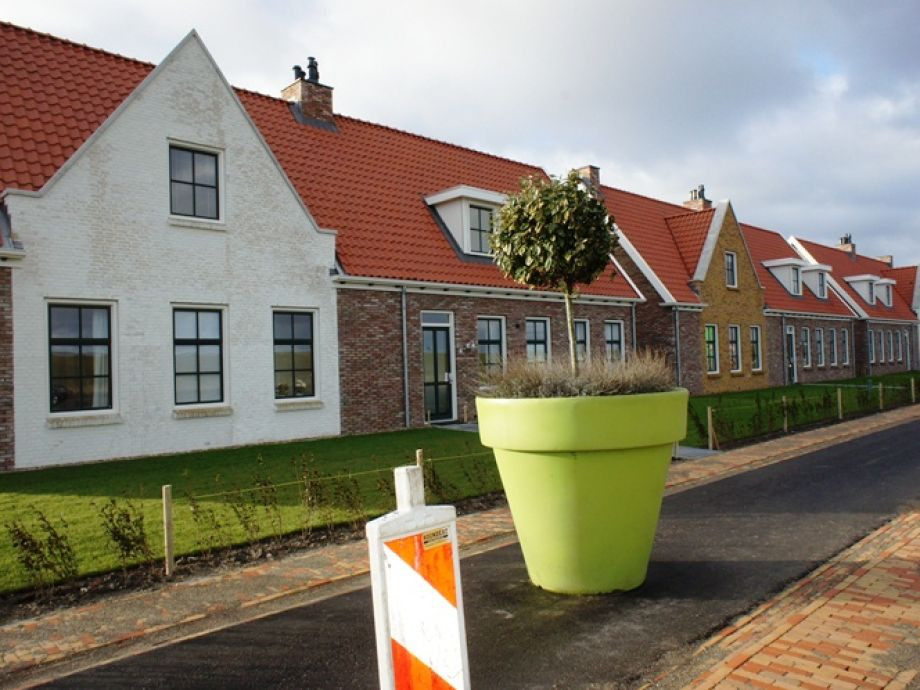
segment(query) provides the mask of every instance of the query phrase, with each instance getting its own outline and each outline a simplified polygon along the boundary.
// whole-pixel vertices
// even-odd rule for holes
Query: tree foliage
[[[520,192],[509,197],[499,213],[498,224],[490,238],[495,262],[506,276],[529,287],[561,291],[565,299],[572,371],[577,374],[578,368],[575,351],[572,300],[577,285],[586,285],[595,281],[609,264],[609,256],[617,244],[613,231],[613,218],[609,216],[605,205],[582,181],[575,170],[565,178],[546,180],[530,178],[522,179]]]

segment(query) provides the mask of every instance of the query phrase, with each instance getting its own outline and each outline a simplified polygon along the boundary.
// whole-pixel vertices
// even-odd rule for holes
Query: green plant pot
[[[502,399],[476,398],[481,443],[493,448],[530,578],[535,585],[553,592],[572,594],[594,594],[636,588],[644,582],[658,519],[673,443],[685,437],[688,393],[684,388],[668,392],[621,396],[539,399]]]

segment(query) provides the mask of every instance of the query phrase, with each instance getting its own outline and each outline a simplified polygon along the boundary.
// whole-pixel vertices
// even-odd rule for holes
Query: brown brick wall
[[[718,330],[719,374],[706,373],[705,347],[700,347],[699,364],[703,372],[703,390],[708,394],[768,387],[769,363],[763,356],[763,371],[753,371],[751,360],[749,326],[760,326],[762,340],[766,334],[763,291],[758,282],[754,268],[733,212],[729,206],[705,278],[698,286],[701,299],[707,306],[702,313],[699,339],[703,343],[705,324],[717,324]],[[731,372],[728,325],[740,326],[741,368],[740,372]],[[733,252],[736,257],[736,288],[726,286],[725,252]]]
[[[0,470],[13,469],[15,462],[13,390],[13,337],[12,272],[11,268],[0,268]]]
[[[342,397],[342,433],[366,433],[404,427],[401,315],[400,292],[344,289],[339,291],[340,370]],[[548,317],[550,321],[551,350],[554,357],[568,357],[568,346],[563,303],[550,302],[437,294],[407,293],[407,328],[411,425],[424,425],[421,311],[447,311],[453,313],[457,419],[475,418],[475,391],[479,378],[476,320],[478,316],[505,317],[507,356],[524,357],[526,350],[525,319],[529,317]],[[593,354],[604,356],[604,320],[621,320],[624,326],[624,344],[631,349],[631,310],[627,307],[575,304],[575,317],[590,320],[589,344]]]
[[[785,327],[793,326],[795,331],[796,362],[798,381],[804,383],[844,379],[856,377],[857,363],[854,351],[854,327],[857,323],[850,319],[831,320],[825,319],[810,319],[802,317],[791,317],[769,316],[767,320],[766,356],[769,362],[769,386],[781,386],[786,384],[786,361],[784,355],[784,339]],[[804,355],[802,348],[802,327],[808,328],[812,354],[812,365],[807,369],[804,365]],[[815,333],[816,329],[823,329],[824,333],[825,364],[819,367]],[[849,331],[849,364],[843,364],[844,360],[840,332],[843,328]],[[830,357],[830,329],[835,331],[837,343],[837,365],[832,365]]]
[[[868,368],[872,374],[876,375],[906,371],[910,369],[912,364],[914,369],[920,368],[917,366],[915,342],[916,338],[916,328],[910,324],[868,321],[866,328],[872,330],[875,341],[875,363],[868,363]],[[884,361],[880,360],[879,334],[884,334]],[[901,360],[898,359],[897,333],[901,333]],[[891,334],[894,349],[893,358],[889,348],[888,333]],[[908,337],[911,341],[910,363],[908,359],[907,343]]]

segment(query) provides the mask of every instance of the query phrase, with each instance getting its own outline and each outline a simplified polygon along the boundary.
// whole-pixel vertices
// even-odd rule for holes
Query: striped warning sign
[[[458,652],[461,646],[457,607],[457,588],[453,550],[447,526],[388,541],[384,545],[385,576],[389,602],[388,611],[396,688],[464,688],[462,658]]]

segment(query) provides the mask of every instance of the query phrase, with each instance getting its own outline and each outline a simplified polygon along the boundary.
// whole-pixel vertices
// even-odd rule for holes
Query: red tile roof
[[[773,274],[764,266],[762,262],[776,259],[799,258],[796,252],[779,233],[745,224],[740,224],[741,229],[761,284],[764,288],[765,309],[810,314],[850,317],[855,315],[832,290],[828,290],[828,298],[819,299],[807,286],[803,287],[801,296],[791,294]]]
[[[798,240],[808,253],[818,262],[832,266],[832,276],[837,284],[867,313],[870,318],[908,320],[916,320],[916,316],[897,289],[892,291],[892,306],[888,307],[878,300],[872,306],[860,296],[845,279],[845,277],[868,274],[882,277],[885,270],[891,269],[886,262],[810,241]]]
[[[679,215],[666,218],[666,223],[673,236],[689,276],[692,277],[695,273],[706,237],[710,228],[715,211],[713,208],[701,211],[693,211]]]
[[[702,245],[701,241],[693,256],[696,235],[685,226],[696,226],[693,222],[676,220],[675,224],[679,227],[681,240],[680,246],[667,221],[677,216],[692,215],[682,206],[653,199],[614,188],[603,186],[602,190],[607,207],[614,217],[619,228],[678,302],[694,304],[700,304],[700,299],[689,286],[693,270],[686,267],[689,262],[695,267]],[[711,219],[711,212],[699,212],[700,216]]]
[[[882,275],[886,278],[890,278],[896,281],[895,289],[901,296],[907,304],[913,306],[914,297],[918,274],[920,267],[916,266],[910,266],[908,267],[901,267],[884,269]]]
[[[337,231],[337,255],[346,272],[356,276],[502,287],[521,287],[503,277],[493,264],[460,259],[425,203],[423,197],[461,184],[505,193],[517,190],[520,177],[546,174],[539,168],[350,118],[336,115],[337,132],[296,123],[285,101],[243,90],[236,92],[319,225]],[[0,193],[6,188],[39,189],[150,72],[154,66],[0,22]],[[623,276],[610,269],[583,293],[628,298],[637,296]]]

